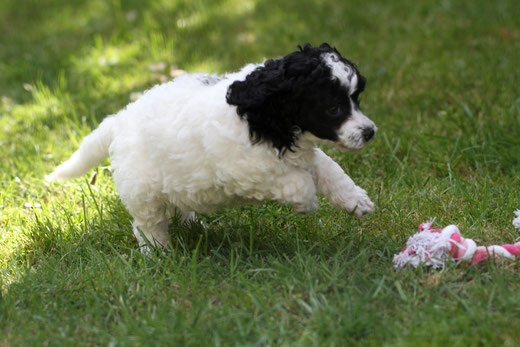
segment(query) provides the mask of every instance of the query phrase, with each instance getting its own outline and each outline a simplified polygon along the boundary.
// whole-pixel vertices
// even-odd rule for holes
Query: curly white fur
[[[168,247],[168,224],[173,214],[180,213],[184,219],[193,219],[193,211],[213,212],[224,206],[255,203],[267,199],[290,204],[297,212],[310,212],[318,209],[317,192],[324,194],[339,208],[361,215],[372,211],[374,207],[366,192],[355,184],[334,161],[315,145],[318,140],[310,134],[300,135],[295,152],[287,151],[283,156],[267,143],[252,144],[247,122],[236,115],[236,107],[226,104],[226,92],[233,81],[243,79],[259,65],[248,65],[239,72],[219,77],[198,74],[184,75],[170,82],[153,87],[139,99],[118,113],[105,119],[98,128],[85,138],[80,147],[69,160],[57,167],[47,179],[60,181],[83,174],[109,155],[113,169],[113,177],[122,201],[134,218],[134,233],[141,246],[146,249],[145,237],[155,245]],[[356,124],[349,124],[354,129]]]

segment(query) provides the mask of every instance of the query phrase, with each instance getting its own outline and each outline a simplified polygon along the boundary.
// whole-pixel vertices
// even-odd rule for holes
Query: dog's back
[[[249,203],[265,199],[265,191],[270,189],[269,178],[273,179],[286,171],[285,161],[290,160],[290,156],[281,160],[276,149],[261,144],[253,145],[250,140],[247,122],[238,117],[234,106],[227,105],[225,96],[232,79],[200,74],[180,76],[174,81],[156,86],[149,90],[140,98],[115,115],[108,118],[95,130],[83,140],[79,150],[67,161],[59,167],[47,178],[51,180],[64,180],[82,175],[110,154],[115,184],[123,201],[146,200],[162,198],[185,210],[213,211],[223,206]]]

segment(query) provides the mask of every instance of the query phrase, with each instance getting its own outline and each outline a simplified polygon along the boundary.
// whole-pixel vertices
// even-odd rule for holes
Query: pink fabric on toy
[[[514,258],[520,254],[520,242],[510,244],[487,246],[477,246],[475,242],[471,239],[467,239],[462,237],[458,228],[454,225],[449,225],[443,229],[433,228],[433,222],[419,224],[419,232],[409,238],[405,247],[403,247],[400,253],[395,255],[393,260],[395,269],[402,268],[408,266],[418,267],[420,265],[424,265],[431,266],[435,268],[443,268],[448,260],[461,261],[468,261],[474,263],[478,263],[486,259],[491,256],[496,259],[509,258]],[[520,210],[515,211],[517,218],[513,220],[513,225],[520,230]]]

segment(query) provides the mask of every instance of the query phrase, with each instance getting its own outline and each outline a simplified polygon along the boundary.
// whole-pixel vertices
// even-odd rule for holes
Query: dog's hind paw
[[[292,206],[294,210],[295,211],[299,213],[310,213],[314,212],[318,210],[319,206],[318,198],[315,195],[311,200],[304,203],[293,204]]]

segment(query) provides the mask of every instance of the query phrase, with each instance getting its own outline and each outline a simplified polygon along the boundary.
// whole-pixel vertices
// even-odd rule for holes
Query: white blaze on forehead
[[[341,84],[348,88],[351,95],[354,92],[358,82],[358,78],[357,75],[352,67],[342,62],[339,58],[335,53],[325,53],[321,56],[326,65],[330,67],[333,77],[339,80]]]

